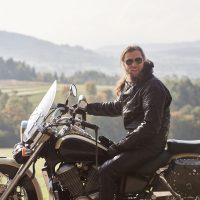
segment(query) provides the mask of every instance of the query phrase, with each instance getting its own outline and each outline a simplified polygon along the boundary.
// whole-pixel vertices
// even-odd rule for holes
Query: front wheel
[[[10,200],[41,200],[35,187],[34,182],[28,175],[25,175],[19,182],[12,192],[10,194],[7,199]],[[0,163],[0,198],[2,194],[6,189],[9,184],[10,180],[11,182],[16,173],[18,169],[16,166],[5,164]]]

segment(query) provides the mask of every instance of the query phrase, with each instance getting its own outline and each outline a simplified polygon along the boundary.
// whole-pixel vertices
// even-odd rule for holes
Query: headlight
[[[20,139],[22,143],[23,134],[25,130],[27,127],[28,121],[27,120],[23,120],[22,122],[21,120],[20,131]]]

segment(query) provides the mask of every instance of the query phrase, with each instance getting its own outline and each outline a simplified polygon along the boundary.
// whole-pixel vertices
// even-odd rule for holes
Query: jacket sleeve
[[[147,143],[147,141],[152,141],[152,138],[157,134],[158,134],[161,128],[162,119],[164,112],[166,97],[165,91],[160,87],[156,85],[152,86],[153,85],[150,85],[143,91],[142,96],[142,106],[144,114],[144,116],[143,120],[136,129],[131,132],[128,136],[117,144],[119,151],[129,150],[137,148],[137,146],[141,146],[143,143]]]
[[[87,113],[91,115],[102,116],[117,116],[121,115],[122,111],[122,106],[121,101],[117,100],[116,100],[112,102],[98,103],[91,103],[87,105],[86,109]]]

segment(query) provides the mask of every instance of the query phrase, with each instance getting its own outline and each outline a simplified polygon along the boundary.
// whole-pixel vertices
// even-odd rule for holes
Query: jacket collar
[[[132,81],[136,83],[136,85],[141,84],[142,84],[153,77],[153,69],[154,65],[152,61],[148,60],[146,62],[145,60],[144,66],[140,73],[140,74]]]

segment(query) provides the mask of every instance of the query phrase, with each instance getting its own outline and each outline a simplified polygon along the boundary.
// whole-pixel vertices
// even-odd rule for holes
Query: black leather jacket
[[[170,111],[169,107],[172,99],[170,93],[163,83],[152,74],[153,63],[145,64],[139,78],[134,85],[126,82],[121,94],[118,99],[112,102],[100,103],[94,103],[88,104],[87,109],[87,113],[89,114],[101,116],[117,116],[122,115],[124,122],[124,126],[128,133],[126,137],[116,145],[119,152],[127,151],[144,147],[154,149],[157,151],[162,151],[165,146],[167,138],[170,122]]]

